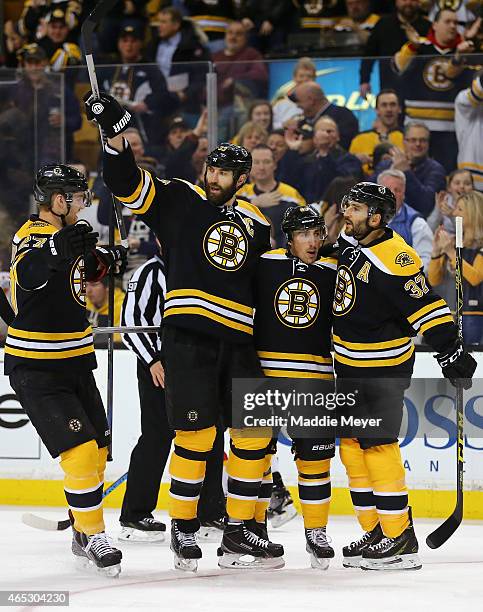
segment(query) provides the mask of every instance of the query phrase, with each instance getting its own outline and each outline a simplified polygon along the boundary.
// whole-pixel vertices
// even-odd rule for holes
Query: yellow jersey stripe
[[[323,357],[315,355],[306,354],[288,353],[283,353],[263,351],[258,351],[258,357],[268,359],[286,360],[299,361],[310,362],[314,362],[322,364],[332,364],[332,357]]]
[[[406,111],[409,116],[415,118],[423,118],[441,120],[454,121],[454,110],[450,109],[424,108],[406,105]]]
[[[58,351],[54,352],[48,351],[28,351],[5,346],[5,353],[15,356],[30,359],[37,359],[41,360],[50,359],[65,359],[80,356],[94,352],[94,344],[89,344],[91,345],[82,348],[63,351]]]
[[[171,299],[179,297],[199,297],[228,308],[247,315],[252,316],[253,312],[253,308],[244,305],[233,301],[218,297],[200,290],[194,289],[177,289],[166,292],[166,303]]]
[[[388,367],[398,365],[408,360],[412,355],[414,351],[414,345],[411,345],[408,351],[397,357],[382,359],[372,359],[368,360],[362,359],[352,359],[335,353],[335,360],[346,365],[358,367]]]
[[[429,321],[421,325],[419,332],[419,333],[423,333],[432,328],[438,325],[448,323],[454,323],[453,317],[449,315],[446,315]]]
[[[441,307],[447,307],[446,302],[442,299],[425,306],[408,317],[407,318],[410,324],[415,322],[415,321],[428,313]]]
[[[179,315],[196,315],[205,317],[231,328],[248,334],[253,335],[253,330],[251,327],[235,322],[201,307],[170,307],[167,305],[164,313],[164,317]]]
[[[295,371],[285,370],[263,369],[264,375],[268,377],[283,378],[306,378],[319,379],[334,380],[334,374],[311,372]]]
[[[410,341],[410,337],[406,337],[392,340],[372,343],[357,343],[345,341],[338,336],[334,334],[333,337],[334,344],[340,344],[340,345],[350,349],[372,351],[380,349],[397,348],[402,346]]]
[[[144,204],[139,209],[133,210],[133,214],[139,215],[144,214],[148,211],[153,201],[155,194],[155,188],[154,183],[152,180],[150,186],[149,191]]]
[[[139,198],[140,194],[141,194],[144,183],[145,178],[144,175],[144,170],[141,170],[141,178],[139,183],[135,191],[129,196],[122,197],[120,196],[116,196],[118,200],[126,204],[134,202],[135,200]]]
[[[21,330],[11,327],[8,328],[8,335],[12,337],[35,340],[46,340],[59,341],[83,338],[93,333],[90,325],[85,331],[79,332],[61,332],[57,333],[38,332]]]
[[[260,211],[256,206],[248,202],[244,201],[237,201],[237,208],[250,212],[256,216],[259,220],[261,222],[266,225],[271,225],[267,219]]]

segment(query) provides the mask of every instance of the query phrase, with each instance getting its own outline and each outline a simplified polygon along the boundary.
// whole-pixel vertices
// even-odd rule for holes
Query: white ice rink
[[[133,612],[150,608],[162,611],[253,612],[303,611],[406,612],[478,612],[483,610],[483,522],[465,522],[443,548],[435,551],[428,549],[424,542],[426,536],[440,521],[418,520],[416,526],[423,566],[423,570],[407,572],[366,572],[356,569],[344,569],[341,564],[340,548],[360,534],[353,517],[331,517],[329,529],[337,555],[328,571],[323,572],[311,569],[305,551],[302,520],[298,517],[280,529],[271,531],[272,539],[284,544],[286,565],[283,570],[234,572],[217,569],[216,544],[204,544],[204,555],[197,574],[187,574],[172,569],[172,554],[167,543],[151,544],[120,543],[123,553],[122,572],[119,580],[77,572],[70,554],[70,532],[48,532],[35,530],[21,523],[20,517],[25,508],[1,507],[0,512],[1,529],[0,562],[0,590],[70,590],[70,610],[89,609],[93,611],[109,609],[129,609]],[[119,533],[118,512],[107,510],[107,528],[114,537]],[[57,519],[65,517],[62,509],[32,509],[39,514]],[[8,608],[20,610],[35,610],[40,608]]]

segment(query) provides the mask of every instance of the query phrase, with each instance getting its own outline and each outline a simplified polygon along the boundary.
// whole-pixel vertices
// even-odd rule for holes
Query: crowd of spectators
[[[132,112],[133,124],[126,134],[139,164],[160,178],[175,176],[201,185],[208,146],[206,74],[212,65],[217,75],[218,141],[238,142],[253,153],[252,179],[238,195],[258,205],[273,224],[272,246],[284,246],[279,220],[288,206],[315,202],[325,216],[330,238],[334,241],[343,224],[339,208],[342,193],[359,180],[372,180],[391,188],[397,197],[397,213],[391,225],[420,255],[431,284],[443,286],[453,274],[454,212],[463,210],[469,235],[465,250],[467,311],[483,314],[483,238],[482,209],[483,171],[483,102],[481,2],[471,0],[295,0],[123,0],[102,24],[94,42],[99,86],[117,97]],[[62,158],[77,164],[81,158],[96,195],[94,207],[84,215],[106,237],[111,197],[98,175],[97,155],[81,156],[75,140],[90,129],[83,118],[81,99],[89,87],[86,72],[82,67],[80,24],[95,4],[95,0],[26,0],[19,19],[4,23],[4,65],[0,72],[0,157],[0,219],[28,214],[30,181],[36,165]],[[375,119],[369,129],[361,130],[358,115],[325,92],[315,57],[361,56],[359,82],[354,84],[362,102],[374,107]],[[129,217],[129,264],[124,286],[133,270],[156,252],[155,238],[144,224]],[[270,59],[287,58],[294,60],[292,79],[270,100]],[[0,244],[1,270],[8,267],[7,246]],[[377,65],[380,87],[371,91],[371,78]],[[472,342],[483,341],[472,328]],[[59,87],[58,74],[66,76]],[[98,303],[103,289],[97,286]],[[36,151],[32,160],[27,151]]]

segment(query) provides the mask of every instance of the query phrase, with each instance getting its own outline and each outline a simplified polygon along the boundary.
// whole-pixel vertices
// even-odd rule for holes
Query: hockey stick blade
[[[72,525],[69,519],[57,521],[38,516],[32,513],[23,513],[21,519],[25,525],[41,530],[52,531],[62,531],[67,529]],[[122,483],[127,480],[127,473],[126,473],[108,487],[103,493],[103,499],[115,490]]]
[[[459,512],[456,511],[442,523],[437,529],[427,536],[426,543],[430,549],[436,549],[443,545],[456,531],[461,523],[462,518]]]

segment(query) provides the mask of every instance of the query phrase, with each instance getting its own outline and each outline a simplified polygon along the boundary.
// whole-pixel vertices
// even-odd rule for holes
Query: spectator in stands
[[[457,2],[448,2],[448,0],[425,0],[425,9],[428,13],[429,18],[432,22],[434,20],[438,12],[451,5],[456,11],[458,23],[458,30],[460,34],[463,34],[465,29],[471,25],[475,21],[479,6],[477,5],[481,5],[481,0],[460,0]]]
[[[166,176],[180,178],[187,180],[195,184],[198,182],[203,169],[203,165],[207,154],[208,142],[206,137],[207,127],[207,111],[204,111],[200,117],[198,122],[194,129],[190,130],[185,127],[181,140],[178,139],[166,161]],[[175,120],[172,125],[176,127]]]
[[[316,77],[316,67],[311,58],[303,57],[297,61],[293,71],[293,85],[286,95],[275,102],[273,106],[273,125],[274,129],[282,129],[285,122],[295,116],[303,114],[303,110],[291,99],[291,95],[297,86],[308,81],[315,81]]]
[[[101,53],[106,54],[112,53],[116,51],[119,34],[124,28],[131,27],[143,33],[144,40],[144,31],[147,25],[146,8],[149,0],[121,0],[111,7],[108,14],[102,20],[98,35],[99,46]]]
[[[207,66],[200,66],[199,62],[207,62],[210,58],[210,53],[204,45],[199,34],[190,20],[184,18],[179,10],[171,6],[166,6],[160,10],[157,16],[158,25],[157,34],[152,39],[146,55],[150,61],[155,61],[168,82],[170,91],[175,92],[179,99],[183,109],[183,114],[189,123],[194,126],[199,116],[205,95],[205,91]]]
[[[146,58],[143,52],[143,32],[131,26],[127,26],[120,31],[118,42],[118,55],[114,62],[118,65],[98,69],[98,77],[103,90],[115,96],[122,105],[129,109],[133,116],[133,123],[141,133],[145,141],[155,145],[163,141],[166,133],[166,118],[178,109],[180,98],[174,93],[169,92],[164,76],[156,66],[146,65]]]
[[[260,52],[248,45],[247,33],[242,23],[234,20],[227,28],[224,41],[225,45],[223,49],[213,55],[218,77],[219,136],[220,140],[227,140],[236,132],[235,125],[237,119],[235,115],[234,102],[235,93],[246,100],[256,98],[265,97],[268,83],[268,74],[266,65]]]
[[[26,0],[20,17],[18,23],[19,32],[29,41],[34,42],[39,32],[44,33],[45,25],[49,18],[52,12],[58,9],[63,11],[65,15],[65,19],[69,32],[67,40],[71,42],[77,42],[79,30],[78,29],[80,18],[82,3],[77,0]]]
[[[46,31],[45,35],[38,39],[39,46],[44,49],[50,64],[51,71],[61,71],[70,66],[76,66],[81,64],[82,56],[81,50],[76,43],[68,41],[69,31],[69,27],[67,22],[68,16],[62,9],[55,9],[47,16]],[[68,71],[67,75],[71,84],[76,80],[77,72]]]
[[[334,27],[337,21],[337,17],[340,13],[337,0],[328,0],[324,1],[316,0],[298,0],[294,3],[297,8],[297,18],[298,26],[301,32],[307,35],[307,45],[315,47],[320,47],[320,40],[323,31],[329,31]],[[315,35],[316,43],[312,45],[311,34]]]
[[[372,129],[360,133],[352,140],[349,151],[353,154],[356,155],[363,165],[364,172],[369,175],[372,170],[373,166],[373,155],[375,147],[382,142],[389,142],[400,148],[403,146],[403,134],[399,127],[399,121],[401,112],[401,108],[396,91],[392,89],[382,89],[376,97],[376,112],[377,118]]]
[[[297,179],[293,184],[302,194],[308,202],[315,202],[319,201],[330,183],[337,176],[351,176],[362,177],[362,168],[359,160],[338,144],[340,139],[337,123],[330,116],[321,116],[315,124],[314,129],[314,141],[315,151],[299,161],[295,171]]]
[[[86,283],[86,313],[90,324],[94,327],[106,327],[108,324],[108,316],[109,278],[106,277],[99,281]],[[114,294],[114,309],[113,324],[118,327],[120,323],[121,309],[124,297],[124,293],[119,287],[115,287]],[[94,343],[96,347],[107,347],[108,336],[103,334],[96,334],[94,337]],[[114,334],[114,341],[117,343],[121,342],[120,334]]]
[[[252,151],[255,146],[259,144],[266,144],[268,139],[268,132],[261,126],[253,122],[247,122],[241,128],[237,136],[240,145],[244,147],[249,151]]]
[[[242,23],[249,32],[250,44],[258,49],[263,53],[272,51],[276,51],[284,45],[288,30],[292,27],[293,9],[293,3],[289,0],[245,0],[242,4]]]
[[[320,211],[323,216],[326,224],[328,235],[327,234],[326,244],[334,244],[337,240],[342,229],[345,223],[344,217],[340,210],[340,206],[343,198],[346,194],[360,179],[350,176],[345,177],[335,177],[328,186],[323,195],[320,205]]]
[[[455,226],[453,213],[457,201],[460,197],[474,189],[473,179],[471,174],[468,170],[460,169],[452,172],[447,179],[447,186],[446,191],[437,192],[435,198],[435,205],[433,210],[426,220],[433,232],[442,224],[444,229],[450,233],[455,234]]]
[[[334,27],[336,32],[354,32],[357,36],[360,45],[365,45],[372,30],[379,20],[380,16],[372,11],[371,0],[345,0],[345,6],[347,15],[338,19]]]
[[[241,197],[247,199],[261,209],[264,215],[268,217],[272,224],[273,231],[272,235],[275,247],[285,246],[286,238],[281,228],[282,219],[286,210],[295,205],[303,206],[306,202],[299,192],[293,187],[285,183],[276,180],[275,176],[276,164],[273,153],[269,146],[265,144],[259,144],[251,150],[253,160],[249,183],[243,186],[237,194]]]
[[[235,2],[223,0],[184,0],[184,5],[188,11],[191,19],[205,34],[208,39],[208,47],[213,54],[224,48],[224,36],[228,28],[236,16],[236,9]]]
[[[457,201],[453,214],[463,218],[463,247],[462,251],[463,265],[462,271],[463,277],[463,336],[466,344],[481,344],[483,340],[483,193],[472,191],[460,197]],[[455,300],[454,275],[456,258],[454,237],[441,226],[435,232],[431,262],[428,271],[428,279],[430,283],[438,292],[443,297],[447,296],[449,305],[454,307]]]
[[[63,100],[61,84],[58,78],[50,77],[48,73],[48,61],[45,51],[35,42],[24,47],[19,55],[21,66],[24,70],[21,78],[16,85],[14,97],[15,104],[24,114],[30,127],[29,134],[31,141],[25,152],[26,157],[30,154],[31,172],[35,172],[33,168],[44,164],[56,162],[64,156],[72,158],[73,133],[81,128],[81,118],[79,104],[71,88],[67,85],[63,87]],[[62,137],[64,133],[65,139],[65,151],[62,151]],[[61,115],[62,104],[64,108],[64,116]]]
[[[323,116],[329,116],[336,122],[340,136],[340,141],[343,148],[349,149],[351,141],[359,131],[358,121],[354,114],[349,109],[335,105],[329,101],[319,84],[312,82],[306,82],[296,86],[292,99],[303,111],[305,119],[309,124],[314,125]]]
[[[296,184],[300,179],[298,172],[299,167],[302,163],[314,150],[314,144],[313,140],[314,130],[313,126],[306,122],[304,118],[300,116],[294,117],[285,122],[284,137],[285,145],[288,149],[284,155],[278,162],[276,176],[278,180],[282,180],[289,184]]]
[[[4,65],[8,68],[16,68],[18,65],[18,59],[17,54],[26,43],[27,45],[27,37],[20,32],[17,22],[10,20],[5,22],[4,29],[4,50],[5,54]]]
[[[483,72],[481,71],[473,80],[471,87],[458,93],[455,102],[455,126],[458,145],[458,167],[467,169],[472,175],[475,186],[478,191],[483,191]]]
[[[458,91],[470,84],[472,71],[461,65],[461,58],[456,58],[456,65],[447,60],[454,53],[460,54],[472,52],[475,48],[472,40],[464,40],[457,32],[457,19],[456,12],[450,9],[444,9],[437,14],[426,39],[421,39],[417,31],[411,26],[406,27],[406,31],[409,41],[394,55],[394,65],[401,76],[401,90],[405,103],[406,121],[423,121],[431,131],[431,155],[445,167],[447,174],[456,168],[457,144],[454,123],[454,101]],[[478,28],[472,28],[472,32],[468,32],[469,37],[476,34]]]
[[[288,150],[288,146],[285,140],[284,130],[273,130],[268,137],[267,144],[271,149],[274,156],[275,163],[278,164]]]
[[[377,180],[379,184],[389,188],[394,193],[396,200],[396,214],[388,225],[389,227],[402,236],[406,243],[414,248],[422,260],[425,272],[427,271],[431,257],[433,234],[428,224],[417,211],[405,202],[405,196],[406,176],[399,170],[389,169],[384,171],[379,175]]]
[[[248,120],[260,125],[268,132],[272,131],[273,113],[271,104],[266,100],[255,100],[249,108],[248,115]]]
[[[409,23],[422,36],[426,36],[430,26],[430,22],[422,16],[419,0],[395,0],[395,13],[382,17],[374,27],[367,42],[364,53],[366,59],[361,62],[360,75],[360,94],[364,99],[371,90],[370,77],[376,57],[391,57],[409,40],[406,31]],[[398,85],[397,78],[391,65],[391,60],[379,61],[380,88],[394,88],[398,92]]]
[[[378,170],[381,171],[388,168],[400,170],[406,175],[406,199],[409,204],[425,217],[430,214],[434,206],[434,199],[436,192],[443,190],[446,184],[444,168],[440,163],[428,156],[431,133],[424,123],[411,122],[406,125],[404,135],[404,151],[394,146],[391,150],[392,162],[384,161],[379,164]]]

